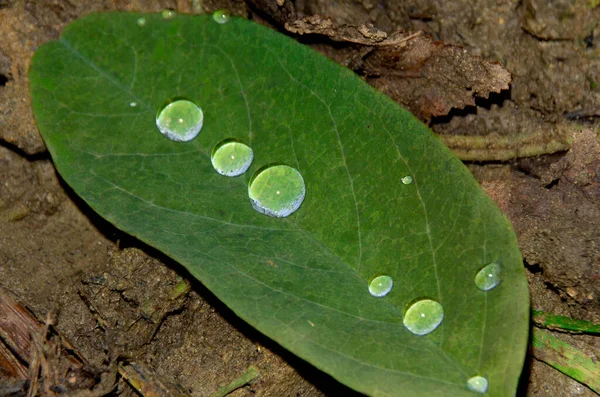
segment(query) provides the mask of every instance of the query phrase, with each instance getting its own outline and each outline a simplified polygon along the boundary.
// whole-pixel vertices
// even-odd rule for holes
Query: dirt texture
[[[486,192],[493,198],[514,225],[526,266],[534,309],[596,322],[600,321],[600,67],[600,5],[590,0],[477,0],[407,0],[403,1],[329,0],[100,1],[7,1],[0,1],[0,285],[30,309],[42,323],[53,317],[52,325],[87,360],[91,374],[121,363],[138,363],[171,387],[193,396],[208,396],[255,366],[260,376],[230,396],[349,396],[358,395],[297,358],[246,325],[181,267],[160,253],[119,231],[90,210],[57,175],[32,118],[27,76],[30,60],[37,47],[57,36],[70,21],[89,12],[112,10],[159,11],[167,8],[188,13],[212,12],[220,7],[287,33],[344,65],[421,117],[463,159],[481,161],[467,164]],[[592,396],[596,393],[529,355],[521,380],[520,396]],[[598,337],[564,335],[564,339],[596,359],[600,346]],[[122,373],[112,391],[113,395],[138,395]],[[438,88],[445,79],[453,82],[442,90]]]

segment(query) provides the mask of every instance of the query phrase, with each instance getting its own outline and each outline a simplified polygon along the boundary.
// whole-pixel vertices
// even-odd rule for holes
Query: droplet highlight
[[[164,10],[163,9],[162,14],[163,19],[172,19],[176,16],[176,12],[172,10]]]
[[[411,304],[407,309],[404,315],[403,322],[405,327],[412,333],[420,336],[428,334],[432,332],[442,323],[444,316],[444,311],[442,305],[436,301],[429,299],[422,299]]]
[[[480,393],[486,393],[488,388],[488,381],[485,377],[479,376],[474,376],[467,380],[467,386],[469,390]]]
[[[501,283],[502,279],[502,266],[498,263],[494,262],[485,266],[480,270],[478,272],[475,277],[475,284],[480,290],[484,291],[488,291],[496,287]]]
[[[393,285],[393,279],[389,276],[385,275],[381,275],[374,278],[372,280],[369,284],[369,291],[372,296],[377,297],[383,297],[387,295],[392,289]]]
[[[132,107],[136,107],[137,105],[137,103],[135,102],[130,102],[129,106]]]
[[[230,15],[228,11],[224,9],[218,9],[220,10],[216,10],[213,14],[213,20],[219,24],[223,24],[227,23],[230,19]]]
[[[253,150],[247,145],[239,141],[232,139],[226,139],[216,145],[212,152],[211,161],[214,168],[218,173],[225,176],[234,177],[245,173],[252,163],[254,157]]]
[[[304,181],[299,171],[292,167],[285,165],[274,165],[257,171],[251,179],[249,185],[248,192],[252,207],[257,211],[263,214],[274,217],[286,217],[298,210],[304,199],[306,191]]]
[[[200,107],[188,100],[180,99],[172,102],[162,108],[157,115],[156,120],[156,124],[160,132],[166,137],[171,140],[181,142],[190,141],[198,135],[203,125],[203,113]]]
[[[401,180],[403,184],[407,185],[412,183],[413,181],[413,180],[412,176],[409,175],[404,177]]]
[[[140,27],[142,27],[146,25],[146,19],[143,17],[141,17],[137,19],[137,25]]]

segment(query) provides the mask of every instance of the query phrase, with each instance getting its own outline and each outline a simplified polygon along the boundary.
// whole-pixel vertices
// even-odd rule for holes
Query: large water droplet
[[[487,379],[481,376],[472,376],[467,382],[467,387],[472,391],[480,393],[486,393],[488,388],[488,383]]]
[[[390,276],[383,275],[375,277],[370,283],[369,286],[369,291],[372,296],[377,297],[382,297],[388,294],[391,290],[393,286],[393,280]]]
[[[172,10],[168,10],[168,9],[162,11],[162,15],[163,19],[172,19],[176,16],[176,12]]]
[[[412,183],[413,181],[413,180],[412,176],[409,175],[404,177],[401,180],[403,184],[407,185]]]
[[[247,171],[253,161],[254,155],[252,150],[250,147],[243,143],[233,139],[226,139],[215,146],[211,156],[211,161],[214,168],[219,174],[232,177],[240,175]]]
[[[223,24],[227,23],[230,19],[230,15],[228,11],[224,9],[218,9],[220,10],[216,10],[213,14],[213,20],[219,24]]]
[[[502,272],[502,268],[500,264],[494,262],[489,264],[484,267],[476,274],[475,279],[475,283],[478,288],[483,291],[488,291],[494,288],[500,284],[502,280],[501,276]]]
[[[273,165],[258,171],[251,179],[248,191],[250,200],[254,209],[261,213],[275,217],[286,217],[292,214],[299,208],[303,201],[305,196],[305,186],[304,181],[299,171],[294,168],[284,165]]]
[[[141,27],[145,26],[146,24],[146,19],[143,17],[141,17],[137,19],[137,25]]]
[[[156,124],[161,133],[170,140],[183,142],[188,141],[196,137],[202,128],[203,122],[203,113],[200,107],[190,101],[181,99],[170,103],[160,110],[156,119]]]
[[[444,312],[441,304],[431,299],[422,299],[411,304],[406,311],[404,315],[403,322],[406,328],[411,332],[417,335],[425,335],[430,333],[436,329],[441,323],[444,317]]]

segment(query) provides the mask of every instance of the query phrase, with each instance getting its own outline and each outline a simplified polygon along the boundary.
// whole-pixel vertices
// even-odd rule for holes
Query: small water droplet
[[[212,152],[211,161],[214,168],[219,174],[232,177],[245,173],[252,163],[254,156],[252,149],[247,145],[234,139],[226,139],[216,145]]]
[[[146,24],[146,19],[143,17],[141,17],[137,19],[137,25],[141,27],[145,26]]]
[[[305,183],[299,171],[294,168],[284,165],[274,165],[257,171],[251,179],[249,184],[248,193],[253,208],[259,212],[274,217],[286,217],[297,211],[304,199],[305,195]]]
[[[136,107],[137,105],[137,103],[135,102],[130,102],[130,107]]]
[[[486,393],[488,388],[488,381],[485,377],[479,376],[474,376],[467,380],[467,387],[472,391],[480,393]]]
[[[176,16],[176,12],[172,10],[164,10],[163,9],[162,14],[163,19],[172,19]]]
[[[407,185],[412,183],[413,181],[413,180],[412,176],[408,175],[409,176],[406,176],[401,179],[403,184]]]
[[[436,329],[441,323],[444,317],[444,312],[441,304],[431,299],[421,299],[411,304],[405,312],[403,320],[404,325],[411,333],[418,335],[425,335],[430,333]]]
[[[230,15],[228,11],[224,9],[217,9],[213,14],[213,20],[219,24],[223,24],[227,23],[230,19]]]
[[[387,295],[391,290],[393,286],[393,280],[390,276],[384,275],[375,277],[370,283],[369,286],[369,291],[372,296],[377,297],[382,297]]]
[[[501,276],[502,274],[502,268],[500,264],[495,262],[492,262],[479,270],[475,277],[475,284],[480,290],[484,291],[488,291],[494,288],[500,284],[502,280]]]
[[[156,116],[156,124],[161,133],[170,140],[182,142],[189,141],[197,136],[202,128],[203,124],[203,113],[200,107],[188,100],[180,99],[172,102],[163,107]]]

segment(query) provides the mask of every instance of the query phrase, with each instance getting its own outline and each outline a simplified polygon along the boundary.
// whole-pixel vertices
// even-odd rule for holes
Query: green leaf
[[[488,395],[514,395],[526,350],[529,311],[527,285],[515,236],[508,222],[456,157],[419,121],[345,69],[293,40],[246,20],[234,18],[221,25],[208,16],[177,16],[167,19],[151,14],[112,13],[87,16],[68,26],[59,40],[43,45],[34,56],[30,73],[34,115],[59,173],[90,206],[112,223],[177,260],[243,319],[291,351],[355,389],[371,395],[472,395],[466,381],[477,374],[489,381]],[[253,172],[273,162],[299,169],[306,185],[306,196],[299,210],[286,218],[269,217],[254,210],[248,198],[248,183]],[[198,137],[188,142],[170,142],[156,128],[157,111],[173,98],[186,98],[202,107],[205,123]],[[247,142],[255,153],[250,171],[238,177],[221,176],[211,166],[212,147],[227,137]],[[425,336],[414,335],[402,324],[406,307],[420,297],[440,302],[444,316],[441,326]],[[483,266],[493,262],[502,265],[502,283],[486,292],[475,286],[475,276]],[[369,280],[382,274],[393,278],[392,292],[381,298],[369,294]]]

